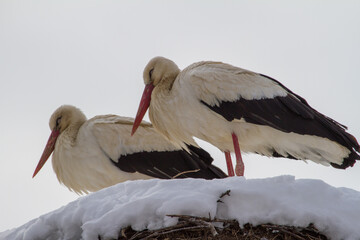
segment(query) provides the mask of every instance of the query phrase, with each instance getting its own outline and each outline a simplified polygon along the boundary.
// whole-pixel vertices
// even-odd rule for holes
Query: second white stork
[[[58,108],[51,116],[49,124],[52,132],[39,162],[34,173],[33,177],[39,172],[53,151],[52,164],[59,181],[71,190],[81,194],[99,190],[123,181],[130,180],[156,178],[168,179],[173,178],[184,178],[188,177],[209,179],[226,177],[227,175],[218,168],[212,164],[213,159],[207,152],[200,148],[189,145],[189,152],[183,150],[168,141],[154,129],[150,123],[142,121],[139,128],[139,135],[135,138],[130,136],[133,119],[114,115],[103,115],[87,120],[85,115],[75,106],[65,105]]]
[[[155,57],[146,66],[143,74],[145,88],[136,117],[132,133],[134,134],[144,115],[149,107],[149,117],[155,128],[170,140],[179,143],[196,144],[193,139],[194,136],[209,142],[225,153],[229,175],[233,177],[234,173],[230,156],[230,152],[235,152],[237,165],[235,169],[236,175],[244,175],[244,166],[240,151],[251,152],[267,156],[282,157],[294,159],[311,160],[318,163],[344,169],[354,165],[355,161],[360,159],[359,152],[359,145],[354,137],[346,131],[347,127],[313,109],[304,98],[296,94],[276,80],[270,77],[224,63],[207,61],[195,63],[181,71],[173,61],[162,57]]]

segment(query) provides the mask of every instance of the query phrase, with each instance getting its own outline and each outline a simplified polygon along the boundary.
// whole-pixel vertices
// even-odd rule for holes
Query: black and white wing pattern
[[[190,66],[184,70],[188,77],[182,78],[186,81],[190,81],[199,100],[210,109],[223,117],[228,121],[236,121],[241,120],[252,124],[270,127],[284,133],[293,133],[301,135],[316,136],[329,141],[335,142],[349,150],[344,156],[341,164],[329,161],[333,167],[340,168],[345,168],[353,165],[360,157],[358,153],[360,149],[355,137],[348,133],[345,126],[328,117],[314,109],[304,99],[287,88],[275,79],[226,64],[214,62],[203,62]],[[307,159],[306,153],[302,155],[299,151],[294,154],[290,152],[278,151],[274,148],[272,156],[277,157],[285,157],[297,159]],[[321,151],[315,154],[322,155]],[[282,146],[277,146],[278,150]]]
[[[103,151],[108,157],[110,161],[122,171],[130,173],[138,172],[151,177],[164,179],[179,178],[202,178],[206,179],[223,178],[228,177],[224,172],[212,164],[213,160],[209,153],[202,149],[191,145],[188,146],[189,152],[178,147],[168,141],[153,129],[152,124],[143,121],[139,127],[136,135],[131,136],[131,130],[133,123],[133,119],[121,117],[113,115],[109,115],[98,119],[94,119],[93,131]],[[102,145],[100,143],[109,143]],[[112,135],[112,139],[108,138]]]

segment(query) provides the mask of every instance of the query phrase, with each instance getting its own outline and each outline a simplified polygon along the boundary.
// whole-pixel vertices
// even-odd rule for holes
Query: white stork
[[[98,190],[128,180],[158,178],[164,179],[189,177],[210,179],[228,176],[212,164],[213,159],[207,152],[200,148],[189,145],[189,153],[170,143],[161,135],[155,131],[151,124],[143,121],[140,125],[138,137],[133,138],[130,134],[134,119],[112,115],[103,115],[87,120],[85,116],[78,108],[68,105],[60,106],[52,115],[49,124],[52,131],[43,153],[34,173],[33,177],[39,172],[53,151],[52,164],[59,181],[73,191],[80,194]]]
[[[287,88],[279,82],[267,76],[236,67],[225,63],[207,61],[195,63],[181,71],[173,61],[162,57],[155,57],[146,66],[143,74],[145,87],[131,134],[134,134],[145,113],[149,107],[149,117],[155,128],[170,140],[181,144],[185,148],[184,143],[195,145],[194,136],[209,142],[225,153],[229,176],[233,176],[234,172],[231,161],[230,152],[235,152],[237,165],[235,169],[236,175],[243,175],[244,169],[240,149],[244,152],[251,152],[267,156],[307,160],[343,169],[354,165],[355,161],[359,159],[359,145],[354,137],[345,131],[346,127],[313,109],[304,99]]]

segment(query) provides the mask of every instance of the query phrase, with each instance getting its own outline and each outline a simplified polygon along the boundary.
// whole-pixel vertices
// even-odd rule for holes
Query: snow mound
[[[117,238],[120,229],[130,225],[136,230],[151,229],[156,229],[173,225],[177,223],[177,219],[165,215],[172,214],[192,215],[203,217],[215,217],[223,219],[236,219],[241,224],[250,223],[254,225],[266,223],[289,225],[305,227],[313,222],[317,229],[332,239],[360,239],[360,192],[344,188],[335,188],[319,180],[313,180],[307,179],[297,180],[292,176],[280,176],[274,178],[246,180],[242,177],[234,177],[218,180],[186,179],[162,180],[157,179],[147,180],[128,181],[80,198],[59,209],[39,217],[17,228],[0,233],[0,239],[97,239],[99,235],[106,239]],[[218,202],[220,195],[228,190],[232,191],[229,196],[225,196]]]

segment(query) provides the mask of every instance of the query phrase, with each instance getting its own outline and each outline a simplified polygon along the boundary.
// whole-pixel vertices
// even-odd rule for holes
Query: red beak
[[[32,177],[34,178],[37,173],[38,173],[45,163],[53,151],[55,147],[55,144],[60,132],[58,131],[60,130],[53,130],[49,138],[42,155],[40,159]]]
[[[133,126],[131,134],[132,137],[134,133],[135,133],[143,118],[150,104],[151,98],[151,94],[154,88],[154,85],[150,83],[151,84],[146,84],[143,92],[142,96],[137,113]]]

